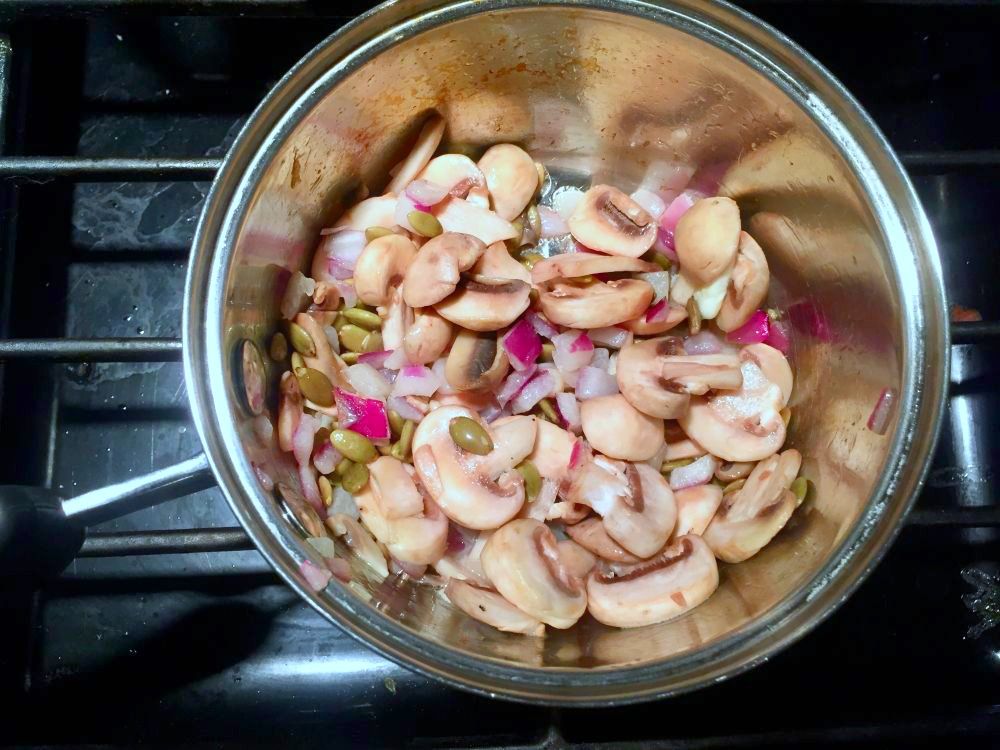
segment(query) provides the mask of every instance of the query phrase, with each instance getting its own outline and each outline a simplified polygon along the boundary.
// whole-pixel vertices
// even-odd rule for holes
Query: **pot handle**
[[[213,486],[215,482],[205,454],[200,454],[192,458],[159,470],[65,500],[49,489],[14,485],[0,486],[0,577],[25,576],[34,578],[58,574],[76,555],[85,538],[85,526],[108,520],[193,492]]]

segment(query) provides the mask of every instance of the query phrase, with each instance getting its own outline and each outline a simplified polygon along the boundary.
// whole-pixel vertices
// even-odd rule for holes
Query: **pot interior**
[[[788,445],[801,451],[813,493],[775,540],[749,562],[721,566],[721,586],[709,601],[678,620],[635,630],[614,630],[586,618],[570,631],[550,631],[545,639],[503,634],[464,616],[434,589],[393,578],[378,582],[354,559],[355,581],[314,595],[326,612],[372,608],[410,630],[418,651],[436,644],[469,655],[525,667],[588,669],[660,664],[665,675],[679,659],[705,652],[814,586],[874,504],[904,505],[905,497],[885,496],[881,478],[896,444],[897,408],[883,436],[867,428],[867,419],[885,389],[905,396],[908,362],[905,310],[899,298],[900,280],[916,263],[908,246],[893,248],[869,193],[827,129],[802,104],[809,91],[788,95],[723,34],[702,30],[696,8],[675,16],[668,8],[643,16],[579,6],[484,9],[419,20],[417,33],[385,37],[348,57],[317,54],[306,67],[326,66],[311,90],[289,113],[274,142],[259,151],[257,171],[226,266],[219,338],[227,358],[249,337],[266,353],[270,336],[280,325],[276,306],[289,271],[306,270],[319,233],[365,190],[377,195],[428,115],[435,110],[447,118],[446,146],[475,155],[496,142],[516,142],[547,164],[556,181],[581,185],[605,181],[630,192],[651,170],[686,164],[720,180],[719,192],[739,201],[744,226],[764,248],[772,270],[771,306],[782,309],[793,327],[794,392]],[[258,466],[292,489],[299,483],[289,460],[261,446],[239,396],[239,380],[230,376],[226,408],[243,442],[242,467]],[[287,540],[298,533],[272,497],[258,485],[233,501],[264,528]],[[280,569],[294,570],[296,554],[271,550]],[[278,371],[268,362],[273,409]],[[304,543],[296,543],[300,559],[313,553]]]

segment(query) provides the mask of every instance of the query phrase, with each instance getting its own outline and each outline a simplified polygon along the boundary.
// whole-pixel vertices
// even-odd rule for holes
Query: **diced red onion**
[[[318,566],[308,560],[303,560],[299,566],[299,570],[308,585],[315,593],[324,590],[327,586],[332,578],[332,574],[330,570]]]
[[[583,191],[574,187],[564,186],[555,190],[551,199],[552,207],[564,221],[567,221],[584,195]]]
[[[297,270],[290,278],[285,289],[280,305],[280,312],[283,318],[290,320],[307,307],[315,290],[315,281],[311,278],[304,275]]]
[[[315,469],[308,463],[298,465],[298,474],[304,498],[313,508],[321,518],[326,518],[327,512],[322,500],[317,483],[317,475]]]
[[[361,397],[335,387],[335,395],[341,428],[350,429],[371,439],[386,439],[390,438],[390,432],[385,404],[380,400]]]
[[[511,403],[511,408],[514,415],[528,412],[543,399],[553,394],[555,390],[555,378],[546,370],[539,370],[523,387]]]
[[[313,464],[319,473],[324,474],[330,474],[343,457],[332,445],[328,440],[324,440],[314,451],[312,456]]]
[[[689,355],[710,354],[716,354],[723,351],[723,343],[716,334],[709,330],[705,329],[695,335],[688,337],[683,344],[685,353]]]
[[[369,364],[359,362],[348,367],[346,371],[347,378],[356,391],[361,395],[383,400],[387,398],[393,389],[392,385],[384,378],[376,368]]]
[[[318,256],[325,259],[325,263],[322,267],[332,279],[344,279],[352,277],[354,267],[366,244],[364,232],[351,229],[343,229],[323,237],[316,250]]]
[[[392,390],[392,397],[403,397],[412,395],[429,397],[435,393],[442,384],[439,376],[432,370],[422,365],[407,365],[400,369]]]
[[[508,376],[497,393],[497,399],[501,406],[506,406],[511,400],[515,398],[524,386],[534,375],[537,369],[535,364],[522,371],[515,371]]]
[[[674,245],[674,235],[678,221],[689,208],[702,196],[690,190],[685,190],[672,201],[661,216],[659,222],[659,227],[662,231],[658,233],[657,241],[662,247],[665,254],[672,255],[671,260],[677,260]]]
[[[392,396],[388,401],[388,408],[398,413],[404,419],[419,422],[425,415],[409,403],[405,398]]]
[[[786,357],[791,352],[791,333],[789,325],[783,320],[780,319],[776,320],[770,320],[768,335],[764,342],[783,353]]]
[[[369,365],[377,369],[381,369],[386,367],[386,362],[395,350],[383,350],[379,351],[362,353],[357,358],[358,363]],[[394,370],[399,368],[390,368]]]
[[[410,183],[405,189],[405,195],[413,201],[417,205],[419,210],[426,210],[440,202],[449,195],[450,187],[437,184],[424,179],[417,179]]]
[[[344,583],[350,582],[352,577],[352,570],[346,560],[338,557],[329,557],[324,559],[327,567],[334,576]]]
[[[563,217],[555,210],[546,206],[538,205],[538,211],[541,222],[541,237],[544,238],[564,235],[568,233],[569,229]]]
[[[445,375],[446,361],[446,357],[442,357],[435,361],[431,368],[434,373],[438,376],[440,384],[436,394],[440,396],[449,395],[453,395],[455,392],[454,388],[449,384]]]
[[[473,541],[471,536],[468,540],[457,525],[453,524],[449,524],[447,540],[446,554],[454,554],[462,551]]]
[[[553,361],[559,370],[565,372],[573,372],[588,364],[593,356],[593,344],[585,334],[575,330],[571,330],[556,336],[552,341],[554,345]]]
[[[524,316],[535,331],[541,336],[545,338],[552,339],[559,334],[559,331],[548,321],[538,313],[529,310]]]
[[[594,349],[594,355],[589,365],[588,366],[608,371],[609,369],[611,357],[609,350],[604,348],[599,347]]]
[[[340,281],[335,284],[338,292],[343,300],[343,308],[346,309],[354,307],[358,299],[356,291],[352,282],[346,281]]]
[[[679,490],[708,483],[714,475],[718,463],[714,456],[707,454],[687,465],[674,469],[670,472],[670,485],[673,490]]]
[[[491,423],[500,417],[503,413],[503,409],[495,399],[479,410],[480,417],[487,423]]]
[[[569,344],[569,352],[574,353],[591,352],[595,349],[593,343],[585,331],[583,331]]]
[[[610,327],[592,329],[588,332],[590,339],[596,344],[602,344],[612,348],[619,349],[625,345],[629,334],[628,330],[615,326]]]
[[[421,207],[404,192],[398,199],[394,211],[393,218],[396,224],[410,231],[415,231],[409,223],[407,216],[413,211],[420,210],[427,207]]]
[[[571,453],[568,465],[570,469],[578,468],[581,464],[586,454],[586,453],[582,439],[577,439],[574,443]]]
[[[679,264],[679,258],[674,247],[674,235],[673,230],[667,230],[659,226],[657,232],[657,236],[653,246],[654,251],[666,257],[673,264]]]
[[[768,336],[769,330],[769,319],[765,311],[758,309],[750,317],[745,324],[728,333],[726,337],[727,341],[734,343],[745,344],[759,343],[765,341]]]
[[[666,210],[667,207],[662,198],[656,193],[650,190],[644,188],[640,188],[632,193],[631,198],[656,220],[660,218]]]
[[[570,430],[575,433],[579,433],[582,427],[580,410],[577,398],[573,393],[561,392],[556,394],[556,402],[557,410],[563,422],[563,427]]]
[[[868,429],[879,435],[884,435],[888,427],[889,422],[892,415],[896,400],[896,391],[891,388],[884,388],[881,392],[878,400],[868,419],[867,424]]]
[[[404,347],[400,347],[389,351],[389,355],[383,362],[381,367],[396,370],[400,369],[409,363]],[[358,360],[361,361],[360,355]]]
[[[645,314],[645,319],[646,323],[661,322],[666,319],[669,312],[669,308],[667,300],[664,299],[648,308]]]
[[[604,370],[594,367],[583,367],[579,373],[576,386],[576,396],[580,401],[602,396],[614,395],[620,392],[616,377]]]
[[[730,162],[716,162],[699,167],[692,177],[688,185],[688,190],[699,193],[703,196],[712,196],[716,195],[723,178],[731,166]]]
[[[558,494],[558,486],[556,482],[550,479],[544,479],[541,484],[538,494],[527,506],[527,511],[525,517],[542,522],[545,522],[550,510],[555,502]]]
[[[641,273],[637,276],[651,285],[654,291],[654,296],[652,301],[654,304],[664,299],[669,295],[670,289],[670,273],[666,271],[659,271],[657,272]]]
[[[508,354],[511,365],[516,371],[523,371],[533,364],[542,353],[542,342],[532,325],[522,317],[501,338],[501,344]]]
[[[398,371],[396,370],[385,368],[380,368],[378,371],[387,382],[394,385],[398,375]]]

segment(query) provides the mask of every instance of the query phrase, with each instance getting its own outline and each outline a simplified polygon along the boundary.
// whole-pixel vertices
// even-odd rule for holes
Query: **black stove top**
[[[553,710],[487,700],[451,689],[388,662],[330,626],[279,582],[256,551],[111,555],[116,547],[163,544],[163,535],[117,537],[108,533],[221,528],[186,540],[210,548],[241,546],[232,515],[218,490],[204,491],[103,525],[62,578],[34,594],[16,589],[4,593],[0,657],[1,741],[25,745],[328,743],[335,746],[582,747],[912,746],[958,737],[963,747],[996,746],[1000,721],[1000,630],[984,629],[1000,605],[1000,590],[989,576],[1000,571],[999,441],[989,437],[1000,413],[995,377],[1000,338],[981,337],[954,348],[952,397],[933,471],[913,515],[883,562],[848,603],[801,642],[740,678],[682,697],[621,709]],[[0,5],[0,27],[7,35],[6,157],[0,157],[0,336],[12,338],[177,337],[181,328],[181,292],[189,244],[212,172],[248,113],[288,67],[364,5],[289,0],[162,2],[18,0]],[[1000,5],[956,0],[748,2],[743,5],[799,42],[832,70],[872,113],[910,170],[938,236],[951,300],[999,320],[996,211],[1000,206],[1000,89],[997,84]],[[13,361],[0,368],[0,483],[46,484],[72,495],[173,463],[198,452],[179,365],[168,354],[129,363]]]

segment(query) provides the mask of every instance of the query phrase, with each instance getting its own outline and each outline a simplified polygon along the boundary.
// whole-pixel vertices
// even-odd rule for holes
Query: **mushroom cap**
[[[674,491],[677,508],[677,521],[672,537],[674,538],[688,534],[702,535],[717,511],[723,499],[723,488],[714,484],[704,484]]]
[[[733,265],[736,256],[740,233],[740,216],[738,204],[730,198],[719,196],[699,200],[680,217],[675,230],[675,246],[683,276],[690,280],[695,289],[708,286]]]
[[[424,508],[424,499],[401,461],[391,456],[381,456],[368,466],[375,498],[382,516],[389,520],[420,514]]]
[[[350,229],[362,232],[371,227],[377,226],[390,228],[396,224],[394,217],[397,200],[397,196],[391,192],[386,195],[368,198],[356,204],[347,210],[336,222],[334,226],[335,229]]]
[[[381,332],[384,350],[393,350],[403,346],[404,338],[414,322],[414,316],[413,309],[407,305],[403,299],[401,288],[396,287],[391,290],[389,303],[376,309],[382,320]]]
[[[357,260],[354,271],[354,286],[360,300],[369,305],[384,305],[389,302],[392,288],[400,284],[417,254],[417,247],[411,240],[400,235],[390,234],[375,239],[367,244]]]
[[[578,252],[557,255],[537,262],[531,270],[531,281],[536,285],[558,278],[569,278],[604,273],[633,272],[655,272],[663,270],[656,264],[629,257],[601,255],[594,253]]]
[[[415,466],[426,489],[450,519],[470,529],[491,529],[499,527],[518,513],[525,500],[524,480],[514,469],[510,453],[503,444],[498,448],[499,436],[472,410],[459,406],[441,406],[425,416],[415,430],[412,446]],[[474,420],[490,433],[495,449],[483,457],[463,450],[454,443],[449,430],[451,419],[464,416]]]
[[[545,421],[531,415],[514,415],[496,419],[490,426],[494,443],[494,452],[501,465],[516,466],[526,459],[533,451],[537,438],[539,426]]]
[[[714,474],[717,479],[723,482],[731,482],[741,478],[746,478],[754,468],[755,463],[751,462],[724,462],[719,465]]]
[[[743,379],[739,355],[728,353],[718,354],[694,354],[662,355],[658,359],[664,389],[692,395],[703,395],[710,390],[734,390],[742,387]]]
[[[648,308],[654,294],[651,285],[644,281],[635,279],[619,279],[607,282],[596,281],[585,286],[559,282],[551,283],[541,292],[539,302],[545,317],[553,323],[573,328],[584,329],[601,328],[618,324],[636,318]]]
[[[398,560],[416,565],[432,564],[443,555],[447,547],[448,520],[430,497],[423,497],[422,513],[393,519],[386,517],[382,511],[383,500],[377,496],[379,489],[375,482],[370,483],[354,495],[362,521],[371,532],[388,550]],[[420,489],[411,478],[416,492]]]
[[[431,308],[425,308],[416,313],[413,322],[406,332],[403,338],[403,345],[408,361],[417,364],[429,364],[434,362],[446,351],[452,340],[453,328],[450,322],[442,318]]]
[[[662,419],[653,417],[636,410],[622,394],[616,394],[584,400],[581,404],[581,420],[584,435],[595,450],[609,457],[631,461],[645,461],[653,457],[662,447],[664,440]]]
[[[632,564],[640,562],[640,558],[627,551],[608,534],[602,520],[598,517],[589,517],[579,522],[565,527],[566,535],[582,547],[598,557],[609,562]]]
[[[398,166],[390,183],[386,188],[386,192],[399,193],[426,167],[441,141],[445,128],[445,121],[439,114],[433,114],[423,126],[417,137],[416,142],[407,156]]]
[[[488,277],[519,280],[530,284],[532,280],[529,270],[511,256],[504,242],[497,242],[488,246],[472,270],[475,274]]]
[[[668,304],[668,311],[666,316],[661,320],[646,321],[644,312],[634,319],[624,322],[622,326],[636,335],[643,336],[651,336],[663,333],[675,327],[688,318],[687,308],[671,300]]]
[[[517,237],[518,232],[514,225],[486,208],[479,205],[472,201],[451,196],[435,206],[432,210],[445,232],[466,233],[475,236],[487,246],[496,242]]]
[[[460,580],[450,579],[443,592],[453,604],[472,618],[485,623],[501,631],[540,637],[544,635],[545,627],[541,621],[520,610],[495,591],[477,586]]]
[[[460,274],[474,265],[485,249],[485,245],[474,236],[455,232],[446,232],[427,241],[412,260],[403,282],[403,294],[405,302],[412,307],[426,307],[441,301],[453,292],[460,279]]]
[[[521,610],[553,627],[563,629],[571,627],[582,615],[588,604],[582,581],[572,574],[561,558],[556,540],[550,529],[541,522],[530,519],[515,519],[498,529],[485,545],[481,557],[484,570],[491,582],[503,596]]]
[[[562,539],[557,544],[560,556],[564,564],[571,573],[583,581],[597,563],[597,557],[589,551],[571,539]]]
[[[447,357],[445,368],[445,377],[449,384],[457,390],[464,391],[495,388],[509,371],[509,359],[503,348],[499,344],[496,335],[480,334],[462,329],[457,336]]]
[[[665,621],[679,616],[707,600],[718,586],[719,578],[717,563],[708,545],[698,536],[688,535],[679,538],[654,559],[641,562],[611,577],[596,569],[587,577],[588,606],[590,613],[599,621],[607,625],[619,627],[638,627]]]
[[[588,248],[609,254],[637,258],[650,249],[655,241],[657,234],[657,225],[651,216],[629,196],[616,188],[606,185],[595,185],[587,191],[574,210],[567,222],[571,233],[576,240]]]
[[[523,281],[512,279],[498,279],[490,277],[463,275],[454,293],[443,301],[436,304],[436,310],[443,317],[464,328],[475,331],[496,331],[513,323],[528,307],[531,286]]]
[[[479,160],[478,166],[484,175],[497,215],[509,221],[514,219],[525,210],[538,188],[538,174],[533,159],[523,149],[511,144],[498,144],[488,149]]]
[[[691,396],[681,388],[672,387],[660,374],[663,357],[683,350],[682,340],[676,337],[663,337],[633,343],[621,348],[616,369],[616,378],[622,395],[633,407],[650,416],[662,419],[676,419],[687,411]]]
[[[778,455],[773,455],[758,463],[747,479],[743,487],[727,496],[704,533],[704,539],[718,558],[727,562],[738,563],[750,558],[766,545],[784,526],[796,508],[796,498],[789,488],[801,465],[801,456],[797,450],[789,449]]]
[[[574,434],[556,425],[544,420],[538,420],[537,435],[534,447],[528,458],[535,466],[542,477],[560,483],[569,471],[569,465],[577,438]]]
[[[741,363],[741,368],[747,370],[748,376],[752,377],[753,368],[748,367],[748,363],[752,363],[758,367],[763,378],[779,387],[782,398],[782,407],[786,406],[792,394],[794,382],[793,374],[789,363],[785,356],[775,348],[763,343],[757,343],[744,346],[740,351],[739,356]]]
[[[462,154],[443,154],[432,159],[417,177],[440,186],[448,188],[452,195],[464,197],[470,189],[476,186],[485,187],[486,183],[484,175],[473,160]]]
[[[764,301],[768,293],[770,276],[766,258],[760,247],[752,237],[745,232],[740,232],[737,256],[724,299],[715,320],[721,330],[727,332],[734,330],[745,324],[752,314]]]
[[[343,538],[349,548],[361,559],[382,579],[388,576],[388,567],[384,555],[370,533],[352,517],[341,513],[330,515],[324,523],[335,536]]]

